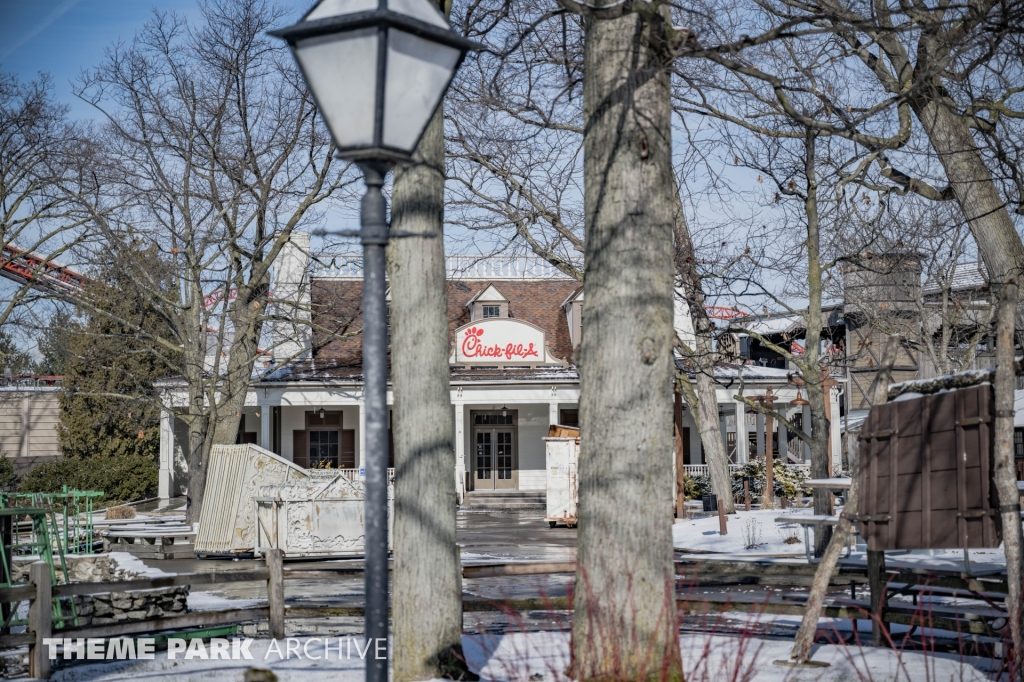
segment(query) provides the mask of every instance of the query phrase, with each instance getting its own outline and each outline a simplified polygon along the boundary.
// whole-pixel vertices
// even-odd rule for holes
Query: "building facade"
[[[542,491],[546,489],[545,438],[551,425],[577,425],[580,390],[575,358],[582,331],[581,316],[585,300],[583,286],[538,258],[449,258],[448,303],[452,417],[455,431],[456,483],[460,501],[466,493],[500,490]],[[361,312],[362,274],[357,256],[310,264],[304,248],[286,250],[276,272],[274,291],[291,291],[298,310],[311,310],[312,333],[298,336],[275,332],[274,360],[257,369],[242,418],[239,441],[254,443],[304,467],[327,466],[358,476],[363,465],[365,416],[361,361]],[[793,416],[801,409],[787,407],[797,394],[786,370],[752,364],[718,364],[716,374],[721,427],[737,465],[772,443],[777,456],[802,464],[807,449],[794,446],[784,428],[775,427],[770,438],[765,432],[763,418],[749,412],[735,395],[761,396],[770,388],[776,397],[775,406]],[[182,399],[169,390],[162,422],[160,497],[180,495],[188,484],[184,453],[185,430],[173,411]],[[664,453],[697,474],[705,470],[699,437],[688,412],[679,402],[676,421],[677,453]],[[685,306],[677,306],[676,325],[681,335],[693,334]],[[838,393],[833,401],[833,439],[838,453]]]
[[[16,475],[22,475],[35,466],[59,459],[61,455],[58,438],[60,377],[18,377],[0,381],[0,456],[11,458]]]

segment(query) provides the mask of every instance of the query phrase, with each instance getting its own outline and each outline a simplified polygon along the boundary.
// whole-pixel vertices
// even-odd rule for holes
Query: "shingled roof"
[[[454,279],[448,281],[448,319],[450,343],[454,343],[454,331],[472,320],[467,305],[472,298],[492,285],[509,300],[509,317],[532,323],[545,331],[550,352],[555,357],[572,363],[572,347],[566,317],[561,305],[572,293],[580,288],[580,283],[572,280],[470,280]],[[313,279],[311,289],[314,331],[313,338],[313,357],[326,370],[329,366],[335,373],[345,366],[361,365],[361,305],[362,281],[354,279]]]

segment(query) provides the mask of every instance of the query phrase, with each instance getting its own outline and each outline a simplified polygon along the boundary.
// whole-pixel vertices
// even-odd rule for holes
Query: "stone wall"
[[[187,611],[187,601],[189,585],[166,588],[127,592],[113,592],[88,596],[76,597],[76,610],[79,616],[79,625],[92,624],[97,625],[124,621],[141,620],[182,614]]]
[[[79,625],[102,624],[134,620],[141,620],[181,614],[187,612],[188,585],[128,592],[121,591],[92,595],[75,596],[76,613],[79,617]],[[115,558],[108,555],[67,556],[69,578],[71,582],[108,582],[138,578],[140,574],[121,568]],[[27,557],[16,557],[12,569],[12,576],[16,582],[28,582],[28,567],[35,560]],[[65,579],[58,563],[57,582],[62,585]]]

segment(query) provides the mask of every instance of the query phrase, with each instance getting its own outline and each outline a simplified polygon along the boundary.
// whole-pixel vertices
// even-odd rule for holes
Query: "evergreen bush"
[[[90,457],[68,457],[36,466],[23,476],[17,486],[19,492],[60,492],[63,485],[80,490],[103,491],[104,495],[99,503],[112,504],[133,501],[153,496],[157,488],[158,476],[158,466],[153,457],[137,454],[119,454],[115,455],[98,455]]]
[[[790,466],[776,459],[773,463],[773,480],[774,496],[793,500],[799,496],[810,495],[812,491],[803,484],[809,477],[805,469],[801,467]],[[760,456],[755,458],[739,469],[733,472],[732,487],[733,493],[736,500],[742,501],[744,493],[743,482],[744,476],[753,478],[752,484],[751,495],[758,497],[763,496],[766,483],[766,464],[765,457]]]
[[[14,468],[13,461],[2,453],[0,453],[0,488],[13,485],[16,482],[17,478],[14,472]]]
[[[710,477],[704,473],[700,475],[687,475],[685,479],[684,488],[685,498],[688,500],[700,499],[704,496],[712,493]]]

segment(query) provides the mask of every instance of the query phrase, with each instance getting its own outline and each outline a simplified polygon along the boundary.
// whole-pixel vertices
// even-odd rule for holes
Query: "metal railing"
[[[446,257],[446,272],[448,277],[458,279],[571,279],[545,259],[534,256],[481,256],[451,255]],[[362,254],[338,254],[320,256],[313,261],[310,267],[310,275],[319,279],[350,279],[361,278],[363,274]],[[577,269],[582,269],[582,260],[573,264]]]

